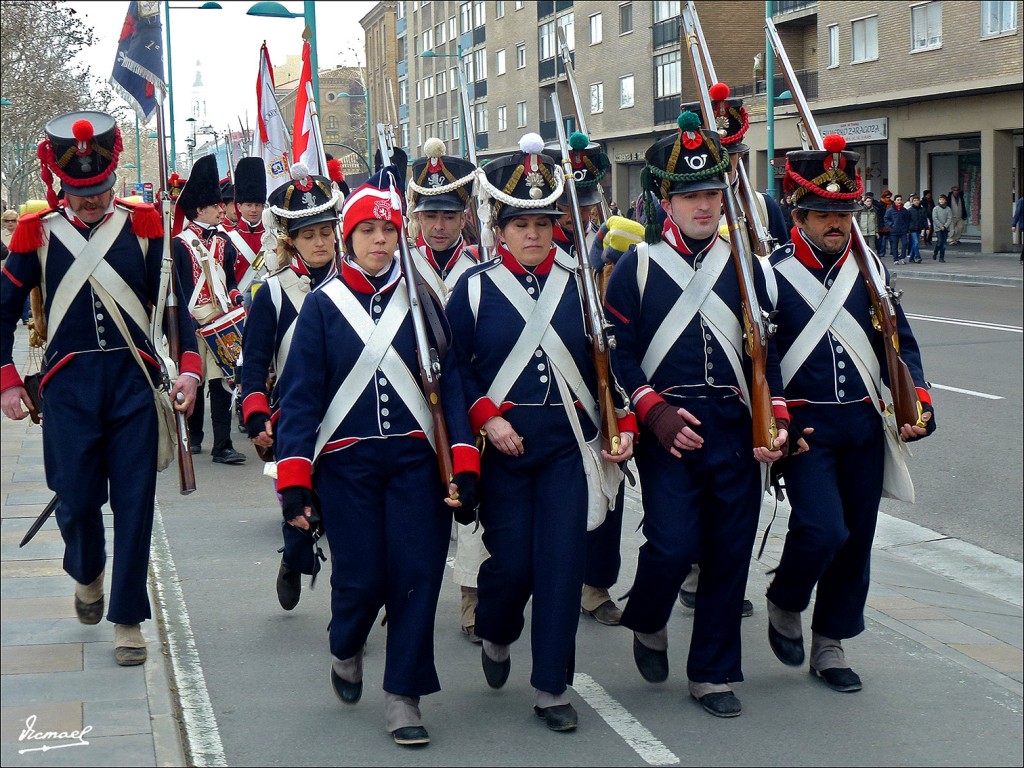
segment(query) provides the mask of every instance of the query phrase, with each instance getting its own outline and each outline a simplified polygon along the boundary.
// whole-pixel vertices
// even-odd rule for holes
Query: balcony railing
[[[652,28],[653,46],[656,49],[674,44],[679,44],[681,39],[680,28],[680,21],[679,17],[674,17],[660,22],[655,23]]]
[[[671,96],[655,99],[654,104],[654,124],[659,125],[665,123],[674,123],[679,118],[681,103],[681,99],[679,95],[673,95]]]
[[[487,150],[489,145],[488,140],[488,132],[476,133],[476,148],[479,150]]]
[[[818,4],[817,0],[776,0],[774,7],[774,16],[778,16],[784,14],[808,8]]]
[[[540,135],[546,142],[557,140],[557,135],[556,120],[542,121],[540,123]]]
[[[819,94],[817,70],[798,70],[795,74],[805,96],[808,100],[817,98]],[[764,94],[766,90],[766,81],[758,79],[756,90],[751,84],[737,85],[730,85],[730,93],[734,96],[750,96],[755,94]],[[783,76],[779,74],[774,76],[774,91],[777,96],[788,88]]]

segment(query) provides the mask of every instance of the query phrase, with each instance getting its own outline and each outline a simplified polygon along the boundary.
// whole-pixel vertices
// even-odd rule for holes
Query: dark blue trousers
[[[651,433],[642,435],[635,454],[642,487],[645,543],[640,548],[636,578],[621,620],[623,625],[641,633],[654,633],[666,626],[683,580],[694,563],[700,562],[701,570],[687,669],[688,679],[696,682],[725,683],[742,681],[740,625],[744,593],[760,507],[760,467],[752,455],[752,428],[748,410],[737,397],[724,400],[696,399],[678,402],[702,422],[696,431],[706,439],[702,448],[684,452],[679,460],[663,449]]]
[[[593,587],[609,589],[617,582],[621,563],[621,535],[624,504],[625,482],[620,485],[613,509],[609,509],[605,521],[597,528],[586,533],[586,562],[584,583]]]
[[[818,584],[811,629],[835,640],[854,637],[864,630],[863,613],[870,581],[870,554],[881,496],[884,449],[882,422],[871,403],[849,405],[805,405],[794,409],[794,424],[800,428],[813,427],[814,433],[806,437],[810,451],[787,459],[782,469],[792,508],[789,527],[780,563],[767,593],[768,599],[785,610],[802,611],[808,606],[814,585]]]
[[[331,655],[341,659],[351,658],[361,650],[382,606],[387,609],[388,623],[383,691],[402,696],[422,696],[441,690],[434,662],[434,619],[448,551],[452,514],[446,506],[435,455],[426,439],[410,437],[393,437],[365,440],[319,460],[313,482],[320,498],[322,519],[331,550],[331,619],[329,633]]]
[[[476,614],[476,635],[493,643],[509,645],[519,638],[525,625],[524,609],[533,596],[531,642],[533,668],[530,681],[534,688],[557,695],[565,690],[574,662],[575,637],[579,618],[586,546],[587,486],[579,447],[562,406],[515,406],[504,415],[524,440],[525,454],[510,458],[489,444],[481,460],[481,520],[484,529],[483,540],[490,557],[482,564],[478,579],[479,602]]]
[[[152,388],[129,350],[78,355],[53,374],[44,387],[44,458],[48,485],[61,500],[55,514],[65,545],[63,568],[79,584],[94,582],[106,564],[105,534],[102,507],[109,500],[113,517],[114,549],[112,577],[107,612],[108,621],[123,624],[137,624],[151,617],[148,595],[148,568],[156,486],[157,424]]]

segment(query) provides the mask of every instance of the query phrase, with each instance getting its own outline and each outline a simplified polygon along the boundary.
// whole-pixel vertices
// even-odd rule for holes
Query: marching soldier
[[[461,275],[480,261],[462,235],[467,221],[466,207],[472,202],[471,193],[476,170],[472,163],[460,158],[447,155],[443,141],[430,137],[424,144],[425,156],[414,163],[408,185],[408,197],[411,219],[410,234],[417,242],[412,254],[419,273],[444,304]],[[479,644],[480,640],[475,633],[475,613],[478,600],[477,579],[480,565],[487,556],[480,526],[459,525],[457,529],[456,557],[453,566],[453,580],[461,587],[461,632],[473,643]]]
[[[584,573],[588,500],[587,460],[598,470],[587,442],[597,433],[596,376],[591,346],[586,335],[575,262],[551,242],[555,219],[562,214],[554,206],[564,183],[536,134],[529,134],[520,141],[521,152],[491,161],[486,167],[486,191],[493,199],[497,257],[468,271],[456,286],[447,307],[474,432],[484,431],[489,448],[483,454],[480,515],[488,557],[480,567],[476,633],[483,641],[481,660],[486,681],[493,688],[503,687],[511,671],[510,646],[523,632],[525,604],[533,597],[532,630],[534,709],[550,730],[575,730],[578,718],[565,690],[572,677],[575,638]],[[633,417],[627,414],[619,420],[621,445],[617,455],[603,454],[604,461],[623,462],[632,455]]]
[[[8,418],[23,419],[31,402],[12,360],[13,336],[25,299],[33,288],[41,285],[50,338],[43,361],[41,391],[45,391],[44,451],[47,485],[61,498],[55,514],[65,544],[64,567],[76,582],[74,604],[79,622],[96,625],[104,615],[105,540],[102,507],[109,500],[116,544],[107,619],[114,624],[114,658],[122,667],[144,663],[147,653],[140,624],[152,616],[148,596],[148,567],[155,498],[158,430],[152,386],[160,381],[159,354],[149,336],[149,306],[157,304],[163,255],[162,220],[151,204],[128,205],[113,198],[122,139],[113,117],[101,112],[79,112],[56,117],[45,126],[46,139],[38,146],[52,209],[23,216],[14,234],[0,284],[0,385],[3,412]],[[170,392],[172,402],[180,393],[185,401],[177,407],[187,413],[194,401],[201,370],[190,322],[182,312],[180,334],[183,350],[180,373]],[[60,179],[64,199],[59,205],[51,187],[54,174]],[[179,285],[179,302],[187,300]]]
[[[278,482],[286,521],[301,528],[309,528],[315,492],[332,553],[330,647],[332,658],[330,677],[335,694],[345,705],[359,702],[363,686],[362,649],[381,606],[387,610],[387,649],[383,683],[386,728],[398,745],[418,745],[430,742],[420,711],[420,698],[441,689],[433,659],[434,620],[449,543],[453,507],[473,508],[479,457],[470,432],[459,374],[450,353],[443,358],[440,388],[454,462],[454,481],[444,488],[438,475],[434,425],[420,381],[415,338],[406,278],[394,253],[403,229],[397,168],[388,166],[369,182],[353,191],[343,209],[344,258],[339,279],[332,279],[306,298],[295,324],[294,340],[280,384],[281,408],[277,430]],[[295,183],[301,200],[283,205],[323,211],[311,189],[318,183],[312,177]],[[439,305],[431,305],[424,314],[438,313],[436,326],[428,316],[424,324],[446,331]]]
[[[640,674],[651,683],[668,678],[668,622],[676,595],[693,562],[703,563],[687,667],[690,694],[711,714],[721,717],[739,716],[742,707],[730,684],[742,680],[740,645],[741,603],[759,513],[762,487],[760,465],[779,458],[789,432],[778,364],[769,345],[767,374],[780,431],[772,450],[753,446],[749,404],[750,362],[743,355],[741,292],[729,245],[719,237],[719,220],[729,160],[716,131],[702,131],[696,114],[681,114],[678,132],[649,147],[642,177],[646,189],[655,193],[668,217],[658,232],[652,198],[645,197],[648,242],[622,256],[612,273],[605,304],[617,341],[611,357],[618,380],[630,394],[637,413],[649,435],[638,443],[636,462],[642,486],[645,544],[641,547],[636,577],[621,623],[634,631],[633,655]]]
[[[894,433],[890,435],[879,405],[880,383],[889,384],[882,336],[872,327],[873,305],[852,250],[852,217],[864,188],[855,170],[860,155],[845,150],[843,137],[832,135],[824,138],[826,150],[789,152],[784,186],[795,202],[792,242],[772,253],[767,277],[779,328],[775,337],[794,431],[810,449],[780,462],[792,508],[788,532],[780,562],[767,592],[770,646],[783,663],[799,667],[805,657],[800,613],[808,606],[814,585],[818,586],[811,627],[810,671],[836,692],[860,691],[862,681],[846,661],[841,641],[864,631],[863,613],[869,586],[870,553],[883,485],[885,454],[894,445],[897,465],[903,464]],[[902,308],[896,308],[900,355],[909,367],[923,411],[920,424],[897,424],[901,441],[917,440],[935,431],[935,422],[919,348]],[[882,261],[870,251],[865,255],[888,280]]]
[[[610,596],[609,589],[617,582],[621,561],[620,545],[625,485],[624,481],[620,486],[616,500],[603,523],[587,533],[587,545],[585,579],[581,599],[581,611],[602,625],[617,626],[621,619],[621,611]],[[593,142],[583,133],[575,132],[568,137],[570,153],[578,199],[580,219],[587,228],[584,238],[589,250],[584,261],[597,270],[603,270],[604,263],[588,262],[592,248],[598,237],[598,228],[592,224],[592,215],[599,210],[601,198],[600,183],[610,168],[609,159],[600,144]],[[562,215],[557,221],[553,236],[555,244],[566,253],[575,256],[574,225],[569,195],[566,189],[556,204]],[[556,143],[545,145],[545,153],[557,163],[561,163],[561,147]]]
[[[241,384],[243,397],[242,408],[248,435],[263,455],[273,455],[274,427],[279,415],[279,390],[268,391],[268,381],[271,374],[280,382],[294,338],[294,325],[303,302],[315,290],[337,275],[336,261],[339,251],[335,231],[342,194],[331,187],[330,180],[312,175],[312,206],[306,207],[300,179],[292,181],[276,190],[270,202],[270,210],[279,226],[278,249],[281,268],[269,276],[255,295],[248,314],[243,341]],[[284,549],[276,585],[279,602],[285,610],[293,610],[301,597],[301,574],[315,575],[319,569],[311,531],[282,522]],[[244,158],[236,172],[236,189],[242,189],[242,165],[246,160],[255,159],[260,180],[265,179],[260,158]],[[248,221],[243,207],[241,221]],[[240,223],[237,235],[244,225]]]
[[[223,218],[218,228],[222,232],[227,233],[231,232],[237,224],[239,215],[237,210],[234,206],[235,198],[235,185],[228,176],[220,180],[219,184],[224,212]]]
[[[248,294],[253,281],[265,273],[265,268],[261,242],[264,232],[262,216],[267,200],[266,176],[263,161],[257,157],[244,157],[239,160],[235,170],[234,197],[227,208],[237,211],[236,225],[226,232],[237,253],[234,269],[238,290],[244,295]]]
[[[204,156],[195,162],[190,175],[176,202],[176,218],[180,210],[190,222],[174,237],[175,280],[182,288],[187,298],[186,304],[195,323],[194,336],[200,326],[208,325],[242,303],[242,295],[237,289],[234,267],[237,252],[217,226],[222,222],[224,207],[217,179],[216,157]],[[244,463],[246,456],[235,450],[231,438],[231,394],[225,386],[225,373],[218,365],[208,344],[200,338],[200,349],[203,357],[204,377],[209,383],[210,408],[214,439],[211,453],[213,462],[232,465]],[[205,410],[201,388],[196,405],[189,419],[191,449],[194,454],[200,453],[204,430]]]

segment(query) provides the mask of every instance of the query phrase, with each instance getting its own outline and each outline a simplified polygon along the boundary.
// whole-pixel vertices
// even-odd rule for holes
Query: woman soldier
[[[308,296],[298,316],[292,349],[281,382],[281,416],[277,430],[278,475],[285,520],[303,529],[310,527],[313,489],[319,497],[319,510],[332,552],[330,647],[332,658],[330,677],[336,696],[347,705],[359,702],[363,685],[363,646],[382,605],[388,616],[387,650],[383,682],[386,728],[400,746],[429,743],[419,710],[420,697],[440,690],[433,658],[434,619],[448,548],[453,506],[473,508],[479,456],[470,433],[459,375],[450,355],[442,363],[441,390],[456,473],[446,488],[439,479],[433,426],[418,374],[416,343],[405,278],[394,252],[403,226],[396,168],[390,165],[348,197],[343,210],[344,257],[339,276]],[[295,194],[304,192],[300,181]]]
[[[279,382],[283,372],[294,334],[294,323],[306,296],[337,274],[336,260],[340,249],[335,232],[342,193],[332,187],[330,179],[311,175],[312,187],[309,191],[314,205],[306,207],[303,193],[298,187],[307,171],[297,163],[292,170],[297,179],[279,188],[272,196],[264,217],[265,229],[276,233],[279,270],[273,273],[256,293],[247,317],[243,345],[241,382],[243,395],[242,410],[249,438],[264,458],[273,455],[274,425],[279,415],[279,390],[268,393],[268,377],[272,370]],[[284,548],[276,585],[279,602],[284,610],[292,610],[298,603],[301,593],[301,574],[314,574],[319,570],[311,530],[282,523]]]
[[[561,215],[554,204],[564,188],[561,173],[544,154],[541,137],[529,133],[520,143],[521,152],[492,161],[486,167],[487,190],[495,201],[493,212],[498,239],[497,258],[468,271],[455,288],[446,307],[474,431],[483,431],[491,447],[483,457],[481,518],[488,557],[480,568],[476,633],[483,641],[482,664],[487,684],[496,689],[504,685],[510,672],[510,646],[523,632],[525,605],[533,593],[532,647],[536,713],[552,731],[574,730],[578,718],[565,690],[571,679],[586,547],[588,489],[583,442],[595,437],[599,420],[595,403],[596,376],[589,342],[585,334],[575,261],[552,244],[553,223]],[[623,416],[619,423],[621,444],[615,456],[603,452],[604,461],[623,462],[632,455],[633,416]]]

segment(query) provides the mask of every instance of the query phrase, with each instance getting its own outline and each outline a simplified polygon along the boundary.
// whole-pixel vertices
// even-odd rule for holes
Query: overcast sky
[[[288,54],[300,55],[304,25],[303,19],[278,19],[246,16],[254,0],[220,0],[224,10],[193,10],[202,0],[171,3],[171,35],[175,120],[180,152],[186,134],[197,60],[201,62],[209,121],[216,130],[238,129],[238,116],[244,121],[248,111],[249,126],[255,129],[256,111],[255,93],[261,43],[266,41],[273,65],[283,64]],[[316,6],[317,46],[320,69],[363,63],[365,53],[363,31],[358,21],[374,6],[375,2],[317,2]],[[118,37],[129,5],[128,0],[74,3],[79,16],[94,29],[98,43],[80,57],[96,76],[107,81],[113,68]],[[283,3],[290,11],[301,13],[304,4],[295,0]]]

